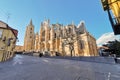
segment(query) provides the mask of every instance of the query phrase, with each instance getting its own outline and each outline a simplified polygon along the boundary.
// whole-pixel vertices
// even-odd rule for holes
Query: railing
[[[120,23],[120,16],[118,17],[113,18],[113,21],[114,25],[119,25]]]
[[[117,17],[113,18],[109,9],[107,10],[108,14],[109,20],[113,29],[115,35],[116,35],[120,34],[120,17]]]

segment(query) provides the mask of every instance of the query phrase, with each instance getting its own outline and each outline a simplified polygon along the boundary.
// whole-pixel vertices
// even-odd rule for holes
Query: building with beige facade
[[[111,23],[112,28],[115,35],[119,35],[120,33],[120,0],[101,0],[101,1],[103,8],[104,11],[107,11],[110,23]]]
[[[120,22],[120,0],[108,0],[108,5],[109,3],[110,9],[111,9],[116,20],[116,22],[117,20],[119,24]]]
[[[98,54],[96,42],[96,40],[86,29],[84,22],[80,22],[77,27],[73,22],[70,24],[65,26],[61,24],[58,23],[54,24],[50,24],[50,20],[46,20],[41,23],[39,34],[38,31],[35,35],[34,31],[34,27],[31,20],[30,22],[31,23],[27,26],[24,40],[24,49],[25,51],[29,51],[42,52],[42,53],[46,52],[50,54],[51,56],[55,56],[56,53],[60,53],[63,56],[69,56],[71,55],[70,46],[70,45],[65,44],[65,40],[69,40],[70,39],[68,35],[74,35],[73,38],[74,38],[73,45],[72,55],[75,56],[97,56]],[[77,37],[79,38],[76,38]]]
[[[14,49],[15,52],[23,52],[24,48],[24,47],[20,45],[16,45]]]
[[[3,61],[7,60],[13,57],[14,55],[14,50],[16,43],[18,31],[14,29],[9,26],[7,26],[9,25],[1,21],[0,22],[0,62]]]

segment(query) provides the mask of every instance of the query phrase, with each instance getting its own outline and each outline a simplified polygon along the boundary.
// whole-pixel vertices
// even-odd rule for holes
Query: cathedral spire
[[[34,25],[32,23],[32,18],[30,21],[30,25]]]

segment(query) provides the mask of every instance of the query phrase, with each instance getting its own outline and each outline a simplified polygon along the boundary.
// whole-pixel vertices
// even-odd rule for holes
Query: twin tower
[[[69,38],[68,34],[69,35],[72,34],[76,35],[73,37],[79,37],[79,39],[76,39],[76,40],[73,45],[73,51],[72,55],[75,56],[97,56],[98,54],[97,50],[96,39],[91,35],[87,31],[85,27],[85,26],[84,22],[80,22],[80,25],[79,23],[77,27],[74,23],[72,23],[70,24],[65,26],[61,24],[58,23],[54,24],[50,24],[50,20],[46,20],[42,22],[40,28],[40,32],[35,34],[34,31],[34,26],[32,22],[32,19],[26,29],[24,41],[24,50],[27,52],[33,51],[38,52],[43,52],[41,53],[47,52],[52,56],[56,55],[55,54],[55,53],[59,53],[64,56],[70,56],[71,54],[70,49],[70,45],[67,45],[63,46],[63,45],[65,38]]]

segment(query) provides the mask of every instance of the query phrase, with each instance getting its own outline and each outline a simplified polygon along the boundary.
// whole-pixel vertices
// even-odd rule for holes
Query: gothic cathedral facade
[[[57,24],[50,24],[50,20],[46,20],[42,22],[40,28],[40,32],[35,34],[34,31],[34,25],[32,24],[32,20],[31,20],[29,25],[27,26],[24,40],[24,50],[29,52],[31,51],[40,52],[45,53],[43,52],[48,52],[51,56],[55,56],[55,53],[59,53],[63,56],[69,56],[71,55],[70,46],[69,44],[65,44],[65,40],[68,40],[71,35],[75,35],[72,38],[75,40],[70,40],[73,41],[73,50],[72,55],[75,56],[97,56],[98,54],[96,42],[96,39],[86,30],[84,22],[79,22],[81,23],[77,26],[73,23],[70,24],[65,26],[61,24],[55,23]],[[76,38],[74,37],[78,37],[78,39],[74,39]],[[68,36],[69,34],[70,36]],[[66,41],[68,42],[70,41]]]

